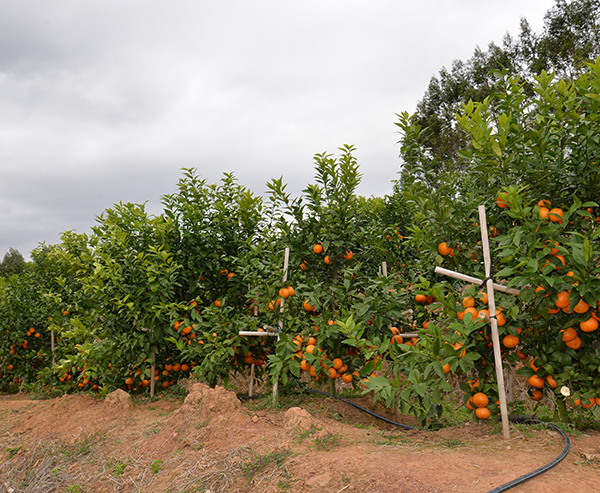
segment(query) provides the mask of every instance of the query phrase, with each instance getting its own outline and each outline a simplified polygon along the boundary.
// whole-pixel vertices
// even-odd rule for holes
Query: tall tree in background
[[[17,250],[11,247],[0,263],[0,276],[7,278],[14,274],[20,274],[26,267],[26,263],[22,254]]]
[[[468,136],[456,125],[456,115],[469,100],[482,101],[494,92],[498,83],[493,71],[506,69],[509,74],[519,74],[528,82],[543,71],[554,72],[561,78],[573,79],[583,70],[586,61],[595,59],[600,53],[600,0],[556,0],[556,5],[546,13],[541,33],[534,33],[526,19],[521,20],[520,35],[516,40],[507,33],[501,45],[490,43],[486,52],[478,47],[468,61],[455,60],[450,69],[444,68],[432,78],[422,100],[418,104],[412,121],[423,129],[418,136],[422,148],[427,149],[427,170],[404,169],[411,179],[420,174],[426,174],[429,187],[438,187],[438,176],[442,173],[460,173],[457,161],[460,151],[466,149]],[[406,163],[406,157],[401,150],[401,156]],[[529,84],[523,90],[531,91]]]

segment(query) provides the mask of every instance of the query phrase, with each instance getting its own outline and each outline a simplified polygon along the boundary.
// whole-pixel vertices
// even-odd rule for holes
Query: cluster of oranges
[[[562,223],[564,215],[564,212],[559,208],[551,208],[551,203],[548,199],[543,199],[538,202],[539,214],[542,219],[557,223]]]
[[[477,392],[468,399],[466,403],[466,407],[471,410],[475,410],[475,416],[479,419],[488,419],[491,415],[491,410],[487,407],[489,403],[489,399],[487,395],[482,392]],[[479,381],[476,381],[470,384],[474,387],[478,386]]]
[[[312,246],[312,250],[315,254],[320,255],[324,253],[324,248],[321,243],[317,243]],[[325,254],[323,260],[325,264],[330,265],[334,262],[334,257],[328,254]],[[353,252],[350,250],[346,250],[344,254],[340,256],[346,260],[349,260],[353,258]],[[301,270],[307,270],[310,264],[305,260],[300,264]]]
[[[358,370],[350,371],[348,366],[340,357],[330,359],[322,348],[318,347],[318,343],[316,338],[312,336],[308,337],[301,335],[296,335],[292,341],[297,347],[296,358],[300,363],[300,369],[308,374],[314,379],[318,381],[322,375],[332,380],[340,378],[346,383],[351,383],[354,378],[360,378],[360,374]],[[317,359],[311,358],[312,364],[307,360],[306,353],[316,357]],[[335,322],[329,321],[333,324]]]

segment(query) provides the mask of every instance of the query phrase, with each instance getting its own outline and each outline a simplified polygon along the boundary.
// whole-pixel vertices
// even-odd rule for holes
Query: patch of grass
[[[410,443],[411,441],[409,438],[403,435],[391,435],[381,431],[380,436],[382,438],[376,438],[374,442],[378,445],[402,445]]]
[[[203,421],[198,423],[197,422],[196,427],[197,429],[201,429],[208,426],[208,421]]]
[[[13,448],[7,448],[7,451],[9,460],[13,458],[21,449],[21,446]]]
[[[118,477],[124,474],[126,467],[127,469],[128,463],[126,462],[122,462],[111,459],[107,465],[109,467],[107,468],[111,470],[111,475],[114,477]]]
[[[313,447],[318,450],[324,451],[328,451],[333,449],[341,444],[341,435],[337,433],[329,433],[329,432],[321,436],[316,436],[313,442]]]
[[[302,443],[305,439],[310,437],[320,431],[320,428],[313,424],[312,423],[308,429],[303,429],[299,428],[294,431],[294,440],[298,443]]]
[[[145,431],[146,436],[150,436],[159,433],[160,429],[159,427],[153,427],[155,428],[150,428],[146,430]]]
[[[467,445],[466,443],[459,439],[449,438],[450,439],[446,439],[441,442],[442,447],[447,448],[455,448],[462,447]]]
[[[257,474],[270,465],[275,467],[280,468],[287,457],[291,456],[294,453],[289,449],[281,449],[277,448],[262,455],[254,452],[252,453],[252,457],[242,463],[241,470],[245,478],[249,481]]]
[[[73,485],[71,485],[66,488],[66,491],[70,493],[84,493],[84,491],[85,491],[81,485],[77,484]]]
[[[69,460],[73,460],[79,457],[87,455],[91,452],[94,445],[102,441],[106,437],[97,432],[88,435],[70,445],[64,445],[61,450],[64,459]]]
[[[159,473],[162,469],[163,461],[159,459],[156,460],[155,460],[150,464],[150,468],[152,473],[155,474]]]

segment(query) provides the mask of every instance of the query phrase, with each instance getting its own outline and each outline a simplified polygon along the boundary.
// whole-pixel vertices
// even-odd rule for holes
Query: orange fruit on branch
[[[544,387],[544,380],[537,375],[532,375],[532,376],[528,378],[528,383],[530,386],[535,388],[540,389]]]
[[[497,206],[504,209],[509,207],[509,205],[507,201],[508,195],[506,192],[500,192],[497,197],[496,202]]]
[[[314,253],[319,254],[323,252],[323,246],[320,244],[314,244],[312,248]]]
[[[489,398],[483,393],[481,392],[477,392],[472,396],[471,400],[474,405],[479,408],[483,408],[487,406],[489,402]]]
[[[480,407],[475,410],[475,414],[478,419],[489,419],[491,415],[491,414],[490,410],[486,407]]]
[[[551,222],[558,223],[562,223],[563,219],[564,213],[561,208],[554,208],[549,211],[548,217]]]

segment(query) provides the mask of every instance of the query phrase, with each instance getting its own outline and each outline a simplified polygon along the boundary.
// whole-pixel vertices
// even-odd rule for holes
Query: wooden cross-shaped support
[[[493,282],[491,278],[491,257],[489,247],[489,241],[487,229],[487,223],[485,211],[485,206],[481,205],[478,207],[484,260],[485,274],[485,280],[481,280],[473,277],[464,275],[450,270],[436,267],[435,272],[474,284],[479,285],[485,285],[488,296],[491,332],[498,389],[501,416],[504,439],[509,439],[510,435],[508,419],[506,394],[503,371],[500,345],[496,315],[496,310],[494,290],[497,290],[515,295],[519,295],[520,291]]]
[[[265,332],[257,331],[239,331],[239,336],[251,336],[266,337],[273,336],[277,337],[277,341],[281,340],[279,334],[283,327],[283,322],[280,318],[277,329],[265,326]],[[284,265],[283,270],[284,272],[282,282],[285,283],[288,277],[289,257],[289,247],[286,246],[284,256]],[[252,362],[249,389],[249,396],[253,395],[255,365]],[[276,379],[273,385],[273,401],[276,402],[278,390],[278,379]],[[285,298],[281,298],[280,312],[283,313],[285,301]]]

